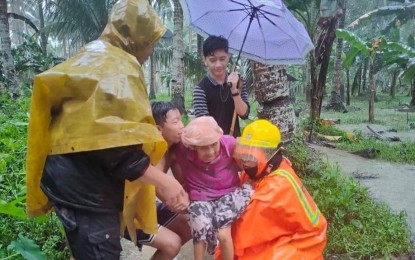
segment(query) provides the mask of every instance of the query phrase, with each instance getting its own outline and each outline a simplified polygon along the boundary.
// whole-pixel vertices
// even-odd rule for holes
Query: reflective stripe
[[[310,222],[314,227],[318,225],[319,223],[319,218],[320,212],[318,207],[314,213],[313,211],[309,201],[307,200],[306,196],[296,180],[289,172],[285,170],[279,169],[272,173],[273,174],[277,174],[281,176],[286,178],[291,184],[292,185],[301,204]]]

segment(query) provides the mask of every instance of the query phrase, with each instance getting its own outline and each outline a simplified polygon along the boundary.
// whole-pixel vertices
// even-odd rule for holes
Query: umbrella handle
[[[236,112],[236,108],[234,108],[234,109],[231,125],[229,135],[233,136],[236,122],[237,116],[238,116]],[[238,90],[239,95],[241,91],[242,83],[241,85],[242,81],[241,78],[239,78],[238,83],[237,90],[238,88]],[[228,82],[228,84],[233,84],[230,82]]]
[[[240,77],[238,81],[237,89],[240,90],[243,85],[244,84],[240,84],[242,83],[242,79]],[[231,89],[232,85],[232,82],[227,82],[227,84]]]
[[[232,120],[231,126],[230,130],[229,135],[233,136],[235,127],[236,121],[237,116],[236,109],[234,109]]]

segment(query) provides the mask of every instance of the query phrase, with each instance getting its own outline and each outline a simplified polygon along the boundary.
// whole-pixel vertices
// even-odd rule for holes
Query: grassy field
[[[409,230],[406,224],[405,214],[394,214],[386,205],[373,201],[370,197],[367,190],[361,187],[353,180],[342,177],[338,169],[330,167],[308,150],[301,136],[297,136],[294,143],[289,149],[287,154],[292,160],[297,171],[329,222],[328,237],[328,242],[325,254],[326,258],[330,259],[335,256],[339,259],[367,259],[401,257],[414,253],[414,248],[411,243]],[[3,95],[0,99],[0,220],[0,259],[23,259],[20,252],[29,249],[36,252],[34,244],[42,251],[46,259],[68,259],[68,251],[65,246],[65,240],[59,223],[53,213],[39,219],[30,219],[24,215],[25,197],[25,158],[29,100],[26,96],[18,100],[11,100]],[[191,98],[191,93],[186,93],[186,108],[190,108]],[[166,94],[159,94],[157,100],[171,100]],[[364,123],[364,117],[359,113],[350,112],[346,116],[359,116]],[[255,111],[256,103],[253,102],[251,112],[251,118],[255,118]],[[302,111],[301,116],[306,121],[307,111]],[[335,113],[333,117],[345,116],[345,114]],[[305,106],[305,103],[298,102],[295,104]],[[359,105],[353,103],[353,107]]]
[[[385,125],[398,131],[406,131],[410,129],[410,123],[415,124],[415,113],[399,112],[397,109],[404,107],[404,104],[409,104],[411,97],[405,96],[399,96],[393,99],[386,95],[378,95],[379,101],[375,103],[375,120],[374,124]],[[368,102],[366,97],[355,97],[351,103],[350,107],[347,107],[348,112],[346,113],[323,110],[321,114],[321,118],[325,118],[340,119],[342,124],[353,124],[368,123]]]
[[[409,163],[415,163],[415,133],[415,113],[411,112],[401,112],[397,110],[403,107],[410,102],[410,97],[406,96],[402,96],[392,99],[388,96],[379,96],[379,101],[375,103],[375,120],[374,124],[383,126],[387,129],[407,134],[405,136],[411,136],[412,138],[398,142],[392,142],[387,140],[380,140],[374,137],[369,137],[363,134],[360,130],[354,132],[355,138],[352,140],[345,138],[336,143],[336,146],[347,151],[358,151],[369,148],[373,148],[379,151],[375,158],[387,161]],[[315,130],[324,135],[346,135],[345,131],[341,130],[341,125],[359,125],[366,130],[366,126],[368,123],[368,113],[367,102],[365,98],[357,98],[352,103],[350,107],[347,107],[348,112],[346,113],[323,110],[321,114],[321,118],[332,119],[340,119],[341,124],[327,127],[322,126]],[[307,120],[304,116],[303,120]]]

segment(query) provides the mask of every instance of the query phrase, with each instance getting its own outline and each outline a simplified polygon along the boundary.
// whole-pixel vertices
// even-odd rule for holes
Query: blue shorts
[[[178,214],[173,212],[169,210],[165,204],[157,200],[156,205],[157,209],[157,213],[158,229],[163,226],[164,227],[168,226],[177,216]],[[138,228],[136,232],[137,236],[137,245],[141,251],[142,246],[145,245],[149,244],[153,242],[157,234],[148,234],[139,229]],[[129,240],[131,240],[127,232],[126,231],[124,237]]]

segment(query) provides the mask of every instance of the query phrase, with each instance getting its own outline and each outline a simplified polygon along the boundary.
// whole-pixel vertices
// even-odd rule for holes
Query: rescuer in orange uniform
[[[241,176],[241,182],[252,182],[254,193],[246,210],[232,226],[232,234],[235,250],[235,260],[260,259],[322,259],[326,241],[327,222],[310,195],[291,166],[291,162],[283,156],[280,144],[281,136],[279,129],[267,120],[257,120],[246,126],[241,137],[237,138],[233,156],[244,170]],[[221,259],[220,248],[216,253],[216,259]]]

